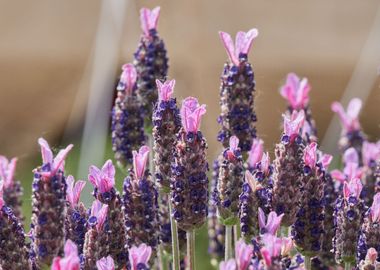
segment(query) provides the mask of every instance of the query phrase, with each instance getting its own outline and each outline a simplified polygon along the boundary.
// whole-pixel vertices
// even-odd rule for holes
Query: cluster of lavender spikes
[[[86,182],[65,174],[64,162],[73,145],[69,145],[55,156],[44,138],[39,139],[43,164],[34,170],[31,230],[28,235],[23,231],[21,208],[22,187],[15,179],[16,160],[0,156],[0,270],[38,270],[50,265],[52,270],[99,270],[196,269],[195,252],[195,231],[207,222],[209,231],[209,250],[213,265],[223,270],[264,270],[329,269],[343,265],[348,269],[380,270],[380,143],[369,142],[359,124],[359,113],[362,105],[360,99],[353,99],[346,110],[336,101],[331,109],[339,114],[343,129],[339,145],[342,152],[343,170],[328,170],[332,156],[323,153],[318,147],[316,123],[312,117],[309,94],[311,87],[306,78],[301,79],[294,73],[289,74],[279,93],[288,101],[280,142],[275,146],[272,162],[262,140],[256,137],[254,102],[255,81],[248,54],[258,31],[238,32],[234,45],[230,34],[219,32],[229,58],[222,73],[220,95],[221,114],[218,120],[222,128],[217,137],[224,147],[214,162],[210,197],[208,181],[207,142],[200,129],[201,119],[207,110],[194,96],[184,99],[180,110],[173,95],[175,80],[165,81],[168,67],[165,46],[156,31],[160,9],[149,10],[144,8],[140,11],[143,32],[133,64],[123,65],[112,115],[112,142],[116,160],[120,168],[127,176],[124,180],[122,195],[116,188],[116,169],[110,159],[100,168],[90,165],[88,180],[94,186],[92,206],[88,209],[79,199]],[[148,135],[153,145],[152,149],[145,145]],[[151,127],[152,134],[144,134]]]

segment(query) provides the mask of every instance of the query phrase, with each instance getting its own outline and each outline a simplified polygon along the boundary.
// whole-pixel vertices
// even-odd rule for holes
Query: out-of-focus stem
[[[172,246],[173,267],[173,270],[180,270],[180,257],[179,253],[178,236],[178,230],[177,225],[175,220],[172,216],[172,205],[170,200],[169,202],[169,213],[171,226]]]
[[[343,269],[348,270],[352,270],[352,267],[350,262],[345,262],[345,268]]]
[[[225,262],[233,257],[232,246],[232,227],[231,225],[227,225],[226,227],[225,225]]]
[[[188,261],[187,270],[195,270],[195,235],[194,230],[192,230],[186,232],[187,240],[187,259]]]
[[[309,256],[305,256],[304,258],[305,262],[304,260],[305,269],[307,270],[311,270],[311,258]]]

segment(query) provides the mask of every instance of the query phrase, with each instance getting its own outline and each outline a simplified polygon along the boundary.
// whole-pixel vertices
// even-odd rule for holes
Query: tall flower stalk
[[[227,149],[230,137],[234,135],[238,137],[239,141],[239,146],[242,152],[246,152],[250,150],[253,138],[257,137],[255,125],[256,119],[256,115],[254,111],[254,98],[255,86],[254,73],[251,65],[248,61],[248,54],[254,39],[259,35],[257,29],[252,29],[247,32],[237,32],[235,45],[229,33],[219,32],[220,37],[227,52],[230,61],[225,64],[221,79],[220,94],[220,99],[221,113],[218,119],[218,123],[222,126],[218,134],[218,139]]]

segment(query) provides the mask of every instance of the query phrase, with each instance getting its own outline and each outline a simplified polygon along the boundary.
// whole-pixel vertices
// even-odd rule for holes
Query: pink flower
[[[104,257],[96,262],[96,265],[98,270],[113,270],[115,269],[114,262],[111,256],[107,256],[109,257]]]
[[[63,258],[58,257],[54,258],[51,270],[79,270],[80,268],[80,260],[78,254],[77,246],[70,240],[67,240],[64,249],[64,253],[65,257]]]
[[[284,132],[288,137],[289,135],[290,140],[294,139],[298,134],[299,136],[300,129],[301,129],[303,125],[305,120],[305,116],[304,111],[298,111],[300,112],[294,111],[293,111],[292,115],[289,119],[289,117],[285,115],[283,115],[284,119]]]
[[[328,154],[323,154],[320,158],[318,162],[320,162],[321,163],[323,168],[327,170],[333,158],[333,156]]]
[[[254,192],[257,190],[262,188],[258,181],[256,180],[249,170],[246,170],[245,173],[245,180],[249,185],[253,193]]]
[[[9,162],[8,159],[4,156],[0,156],[0,181],[1,179],[4,183],[4,188],[8,188],[13,185],[14,179],[15,170],[16,168],[17,158],[12,158]]]
[[[235,154],[238,149],[239,139],[235,136],[231,136],[229,142],[229,148],[226,152],[227,155],[227,159],[232,160],[236,159],[236,155]]]
[[[380,222],[380,193],[376,193],[378,194],[375,194],[373,199],[373,203],[370,209],[370,214],[372,222]]]
[[[66,199],[71,205],[73,207],[78,204],[80,197],[80,195],[86,183],[85,181],[80,180],[78,181],[74,184],[75,181],[73,176],[71,175],[69,175],[66,180],[67,184],[67,192]]]
[[[356,197],[358,200],[361,192],[363,187],[360,179],[358,178],[353,178],[348,182],[344,182],[343,191],[344,198],[347,199],[350,197]]]
[[[246,32],[239,31],[236,35],[235,44],[235,46],[232,39],[230,35],[227,33],[220,31],[219,34],[220,37],[226,50],[231,62],[235,65],[238,66],[240,62],[239,61],[239,55],[242,54],[248,54],[254,39],[258,36],[258,30],[254,28]]]
[[[235,257],[238,269],[239,270],[246,270],[248,267],[251,261],[253,253],[253,246],[247,244],[242,240],[241,239],[237,241],[235,245]]]
[[[289,237],[282,237],[281,240],[282,240],[281,249],[281,256],[285,256],[289,255],[293,247],[293,242],[291,238]]]
[[[131,96],[133,92],[133,90],[135,86],[137,77],[137,73],[135,67],[131,64],[127,63],[129,64],[124,64],[122,67],[122,73],[120,77],[120,80],[117,90],[125,90],[127,96]]]
[[[131,266],[131,270],[138,270],[137,265],[139,264],[148,265],[152,252],[152,248],[143,243],[144,244],[140,244],[137,248],[136,246],[132,246],[129,250],[129,259]]]
[[[197,98],[189,97],[182,101],[181,115],[182,119],[182,124],[184,128],[187,133],[191,132],[195,133],[199,130],[201,122],[201,118],[206,112],[206,106],[204,105],[199,105]]]
[[[149,37],[150,35],[149,31],[157,28],[158,21],[160,13],[160,7],[157,7],[151,10],[150,10],[146,8],[142,8],[140,11],[140,17],[141,27],[145,36]]]
[[[98,188],[101,194],[102,193],[108,192],[114,187],[115,183],[115,168],[111,160],[107,160],[101,169],[100,169],[95,166],[94,165],[90,166],[88,178],[94,187]]]
[[[252,145],[250,150],[248,154],[248,161],[247,159],[248,165],[252,168],[254,168],[259,161],[260,163],[263,154],[264,146],[263,140],[259,139],[253,139]]]
[[[104,204],[97,200],[95,200],[92,204],[89,221],[93,221],[96,222],[91,224],[91,225],[95,225],[98,232],[99,231],[102,229],[107,217],[108,209],[108,205]],[[90,219],[93,219],[94,216],[96,219],[95,221]]]
[[[268,152],[267,152],[263,154],[260,165],[261,166],[261,170],[267,175],[269,173],[270,157]]]
[[[377,260],[378,254],[375,248],[369,248],[367,252],[366,258],[366,262],[367,261],[372,264],[375,264],[376,260]]]
[[[175,80],[173,79],[174,80],[170,80],[163,83],[159,80],[156,80],[156,83],[159,95],[159,100],[164,101],[168,101],[173,93],[174,88],[175,84]]]
[[[288,101],[293,110],[298,110],[306,108],[309,102],[309,93],[311,89],[310,85],[308,82],[307,78],[300,79],[295,73],[288,73],[285,85],[281,87],[280,92],[283,97]]]
[[[47,141],[42,138],[39,138],[38,141],[41,147],[42,158],[45,169],[41,172],[42,177],[43,175],[45,180],[49,179],[52,176],[59,170],[64,170],[64,161],[70,151],[73,147],[73,145],[72,144],[68,145],[65,149],[60,150],[59,152],[55,158],[53,158],[53,154]]]
[[[1,180],[0,183],[0,209],[2,209],[2,208],[5,204],[3,197],[3,192],[4,184]]]
[[[261,253],[264,260],[264,262],[267,266],[271,266],[272,260],[272,258],[278,257],[281,253],[282,245],[282,239],[275,236],[271,234],[264,234],[262,237],[262,242],[264,245],[260,250]]]
[[[145,172],[146,165],[149,157],[149,152],[150,150],[148,146],[142,146],[139,150],[139,152],[135,151],[132,152],[133,156],[133,164],[134,172],[136,176],[138,179],[142,178]]]
[[[359,162],[359,157],[357,151],[352,147],[346,150],[343,155],[343,162],[346,164],[350,163],[354,163],[358,164]]]
[[[306,146],[304,150],[303,160],[305,164],[306,165],[313,169],[314,169],[317,161],[317,143],[313,142],[312,143]]]
[[[229,259],[228,261],[224,261],[220,262],[219,269],[220,270],[236,270],[236,264],[235,259]]]
[[[362,174],[362,169],[360,168],[358,163],[359,159],[358,155],[355,149],[354,148],[350,148],[345,151],[345,152],[343,156],[343,161],[345,165],[343,172],[336,170],[331,171],[331,174],[332,178],[337,180],[343,183],[350,180],[354,178],[361,178]]]
[[[266,233],[264,234],[270,234],[275,235],[277,231],[280,226],[282,218],[285,215],[283,214],[279,215],[278,216],[276,212],[272,211],[269,213],[267,221],[266,219],[264,211],[260,208],[259,209],[259,215],[258,213],[259,225],[260,229]]]
[[[353,98],[349,103],[347,107],[347,110],[345,111],[340,102],[333,102],[331,106],[332,111],[333,111],[338,114],[339,118],[340,118],[343,129],[347,132],[353,131],[356,130],[360,130],[359,115],[362,105],[362,101],[358,98]]]
[[[379,159],[380,159],[380,141],[379,141],[376,143],[371,143],[367,141],[365,141],[364,140],[362,149],[363,163],[367,166],[369,166],[371,162],[371,161],[375,161]]]

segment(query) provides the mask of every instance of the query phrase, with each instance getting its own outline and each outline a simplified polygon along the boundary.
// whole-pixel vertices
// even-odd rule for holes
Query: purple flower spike
[[[159,80],[156,80],[156,83],[159,95],[159,100],[162,101],[169,101],[173,92],[175,84],[175,80],[173,79],[174,80],[167,81],[163,83]]]
[[[348,183],[346,182],[344,183],[343,190],[343,194],[345,199],[347,199],[350,197],[357,197],[355,198],[359,199],[363,186],[360,179],[358,178],[352,178]]]
[[[293,139],[298,135],[299,135],[300,130],[304,124],[305,118],[305,116],[304,111],[298,111],[300,112],[294,111],[293,111],[292,115],[289,119],[289,117],[285,115],[283,115],[284,119],[284,132],[289,138]]]
[[[262,256],[264,260],[265,265],[269,267],[270,266],[272,265],[272,261],[274,258],[279,257],[281,253],[282,243],[282,239],[270,234],[264,234],[262,237],[262,243],[265,245],[260,250]]]
[[[380,222],[380,193],[378,193],[374,196],[373,203],[370,209],[370,213],[371,219],[373,223]]]
[[[315,168],[317,160],[317,144],[314,142],[305,147],[303,159],[305,164],[306,165],[313,169]]]
[[[68,145],[65,149],[60,150],[60,151],[55,158],[53,158],[53,154],[47,141],[42,138],[39,138],[38,141],[41,147],[42,158],[44,165],[50,166],[50,170],[48,171],[40,171],[41,175],[45,176],[45,180],[49,179],[50,177],[55,175],[58,170],[64,170],[64,161],[68,154],[74,146],[72,144]]]
[[[258,30],[254,28],[252,29],[245,33],[246,32],[239,31],[236,36],[235,45],[234,44],[232,39],[230,35],[227,33],[220,31],[219,34],[220,37],[226,50],[231,62],[235,65],[238,66],[240,62],[239,59],[241,54],[247,55],[248,54],[254,39],[258,36]]]
[[[378,161],[376,160],[380,159],[380,141],[379,141],[376,143],[371,143],[367,141],[364,141],[363,144],[362,152],[363,164],[367,166],[368,166],[374,161]]]
[[[90,220],[92,216],[95,217],[96,217],[96,228],[98,231],[102,229],[107,217],[108,207],[108,205],[104,204],[97,200],[95,200],[92,205],[91,210],[90,216]]]
[[[206,105],[199,105],[198,101],[196,98],[192,97],[187,97],[182,103],[181,114],[183,127],[187,133],[191,132],[195,133],[199,130],[201,122],[201,118],[206,112]]]
[[[143,266],[148,267],[148,263],[150,259],[152,252],[152,248],[143,243],[138,246],[139,247],[134,246],[129,249],[129,261],[131,265],[131,270],[135,270],[142,269],[137,266]]]
[[[230,259],[227,261],[222,261],[219,266],[219,270],[236,270],[236,264],[235,259]]]
[[[270,234],[275,235],[277,231],[280,226],[282,218],[284,215],[285,214],[277,215],[278,214],[274,211],[271,211],[268,216],[268,219],[266,220],[265,214],[263,210],[260,207],[259,209],[259,214],[258,216],[259,220],[259,224],[261,231],[265,231],[265,233],[269,233]]]
[[[311,87],[308,82],[307,78],[300,79],[295,73],[289,73],[285,84],[280,90],[280,94],[288,101],[293,110],[297,110],[306,109],[308,105],[309,101],[309,94]]]
[[[149,156],[149,152],[150,150],[148,146],[142,146],[139,150],[139,152],[135,151],[133,151],[133,164],[134,172],[137,178],[140,179],[144,175],[146,166]]]
[[[336,112],[338,115],[341,121],[342,126],[345,131],[353,131],[358,130],[360,129],[359,116],[360,111],[362,106],[362,101],[358,98],[353,98],[349,103],[346,111],[344,111],[344,109],[341,103],[337,102],[332,103],[331,107],[332,111]]]
[[[75,181],[73,176],[71,175],[69,175],[66,180],[67,184],[67,191],[66,198],[67,200],[71,205],[73,207],[78,204],[80,197],[80,195],[83,189],[86,184],[86,182],[81,180],[78,181],[74,184]]]
[[[253,139],[252,145],[250,150],[248,153],[248,160],[247,162],[250,169],[256,168],[255,167],[256,165],[262,158],[264,147],[264,145],[263,140],[259,139]]]
[[[64,250],[65,257],[63,258],[58,257],[54,258],[51,270],[79,270],[80,268],[80,259],[78,255],[78,251],[77,247],[71,240],[67,240],[65,245]]]
[[[253,246],[249,244],[246,244],[241,238],[235,245],[235,257],[237,265],[237,269],[240,270],[246,270],[248,267],[251,261],[253,254]]]
[[[160,13],[160,7],[157,7],[151,10],[150,10],[147,8],[142,8],[140,11],[140,17],[141,27],[143,31],[146,36],[150,36],[150,30],[156,29],[157,27],[159,17]]]
[[[96,267],[97,265],[98,270],[114,270],[115,268],[114,261],[111,256],[107,256],[109,257],[104,257],[96,262]]]
[[[117,90],[121,91],[124,90],[127,96],[132,96],[133,90],[134,90],[137,78],[137,73],[135,68],[132,64],[128,63],[123,65],[122,68],[123,71],[120,77],[120,80],[118,85]]]
[[[111,160],[107,160],[106,162],[101,169],[100,169],[93,165],[90,167],[89,172],[88,178],[95,188],[97,188],[100,192],[101,193],[108,192],[114,187],[115,183],[115,168],[113,165]]]
[[[1,178],[4,183],[4,188],[6,189],[12,186],[14,179],[15,170],[16,168],[17,158],[12,158],[9,162],[8,159],[4,156],[0,156],[0,179],[1,181]]]

